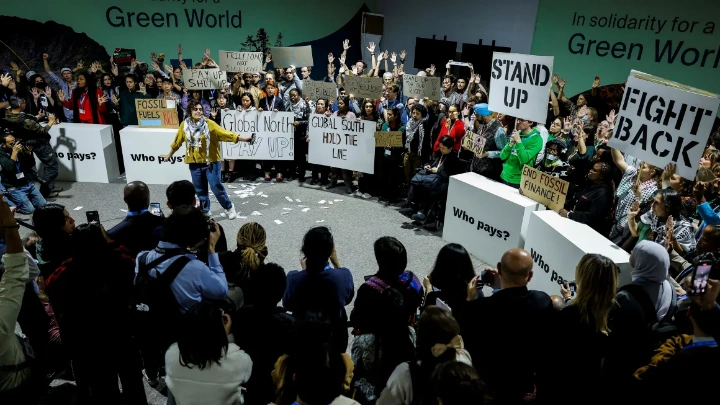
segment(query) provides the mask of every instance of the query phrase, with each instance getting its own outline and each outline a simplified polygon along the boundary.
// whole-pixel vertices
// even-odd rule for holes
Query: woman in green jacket
[[[541,150],[543,145],[543,140],[533,121],[517,118],[517,127],[512,133],[511,138],[502,150],[499,157],[504,161],[501,176],[501,182],[517,189],[520,187],[520,183],[523,165],[528,165],[533,166],[537,156]]]
[[[136,111],[135,100],[142,98],[152,98],[146,91],[144,83],[137,81],[136,77],[132,74],[125,75],[126,88],[120,91],[119,100],[113,93],[113,104],[118,105],[120,112],[120,120],[123,127],[130,125],[138,125],[137,113]]]

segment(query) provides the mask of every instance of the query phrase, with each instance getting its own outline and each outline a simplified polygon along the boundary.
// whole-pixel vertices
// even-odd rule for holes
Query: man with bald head
[[[557,314],[549,296],[544,292],[528,290],[527,285],[533,276],[533,261],[530,253],[522,249],[516,248],[506,251],[496,269],[487,268],[485,278],[489,280],[494,292],[491,296],[475,298],[480,276],[473,279],[468,286],[467,304],[455,315],[460,321],[464,342],[473,359],[474,365],[488,385],[495,392],[498,403],[522,403],[524,398],[533,394],[541,382],[548,359],[544,356],[549,354],[550,330]]]
[[[124,189],[124,200],[127,205],[128,212],[126,218],[114,227],[108,231],[109,237],[127,248],[132,256],[136,257],[139,252],[146,250],[150,250],[157,246],[158,239],[154,231],[164,223],[164,216],[151,214],[148,210],[150,203],[150,194],[148,186],[144,183],[140,181],[134,181],[127,184]]]

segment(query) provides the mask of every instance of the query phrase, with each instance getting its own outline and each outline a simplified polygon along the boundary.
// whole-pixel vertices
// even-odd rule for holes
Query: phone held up
[[[693,271],[691,285],[688,295],[698,296],[706,294],[708,283],[709,278],[712,268],[712,264],[708,262],[701,262],[695,266],[695,270]]]
[[[99,214],[98,211],[86,211],[86,216],[88,224],[93,224],[91,223],[100,224]]]
[[[162,211],[159,203],[152,203],[150,204],[150,208],[149,210],[151,214],[158,216],[162,216]]]

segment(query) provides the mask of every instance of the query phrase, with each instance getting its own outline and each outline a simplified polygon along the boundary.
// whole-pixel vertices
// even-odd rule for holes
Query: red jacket
[[[75,96],[76,92],[83,92],[83,89],[75,88],[72,95],[68,100],[63,100],[63,105],[67,108],[74,111],[74,122],[83,123],[102,124],[106,124],[105,116],[107,111],[107,102],[101,104],[97,103],[97,120],[93,116],[92,105],[90,101],[91,95],[80,95],[76,100]],[[96,89],[95,100],[105,95],[101,89]]]
[[[447,121],[444,117],[440,123],[441,129],[438,136],[433,148],[433,154],[439,151],[441,137],[448,135],[454,139],[455,144],[454,145],[453,150],[457,152],[460,148],[462,144],[462,139],[466,132],[464,124],[460,119],[456,119],[454,123],[448,134],[448,128]]]

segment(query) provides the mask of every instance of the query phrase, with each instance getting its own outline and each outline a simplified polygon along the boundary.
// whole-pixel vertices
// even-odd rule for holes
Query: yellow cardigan
[[[173,153],[178,150],[183,143],[186,143],[185,163],[210,163],[219,162],[223,159],[220,149],[220,141],[227,142],[237,142],[238,135],[232,132],[226,130],[210,119],[206,119],[210,134],[210,147],[206,148],[208,134],[201,135],[200,148],[191,147],[187,145],[184,127],[184,120],[180,125],[175,138],[171,146]],[[205,155],[207,149],[209,152],[209,157]]]

